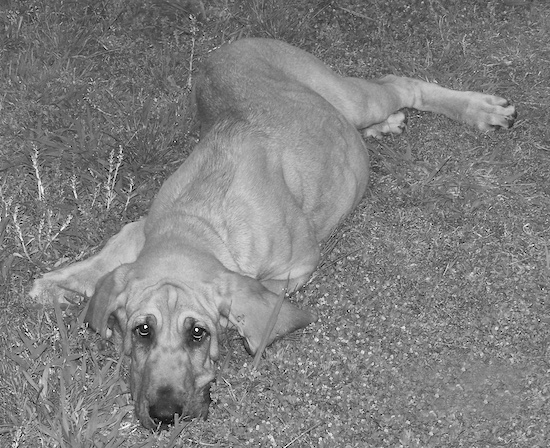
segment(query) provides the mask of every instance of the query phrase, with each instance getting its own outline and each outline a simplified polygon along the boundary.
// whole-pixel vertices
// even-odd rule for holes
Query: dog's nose
[[[175,396],[173,388],[169,387],[163,387],[157,391],[157,399],[149,408],[149,417],[157,424],[167,425],[173,423],[174,421],[175,414],[182,415],[183,409],[182,405]]]

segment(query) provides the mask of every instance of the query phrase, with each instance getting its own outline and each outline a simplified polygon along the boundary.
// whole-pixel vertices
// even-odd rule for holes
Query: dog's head
[[[221,332],[229,323],[236,326],[250,354],[256,353],[266,330],[269,320],[279,298],[255,280],[223,269],[207,270],[161,269],[157,266],[183,266],[179,263],[157,262],[156,266],[138,262],[121,266],[103,278],[90,301],[86,321],[104,337],[111,337],[113,326],[117,325],[123,336],[125,353],[131,357],[131,389],[138,417],[145,427],[154,428],[173,421],[175,414],[189,418],[200,417],[206,418],[210,401],[210,386],[215,377],[215,362],[219,356],[218,338]],[[311,313],[300,310],[285,299],[268,343],[315,320]]]

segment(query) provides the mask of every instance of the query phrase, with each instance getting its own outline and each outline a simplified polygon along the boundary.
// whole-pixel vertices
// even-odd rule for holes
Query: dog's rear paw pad
[[[471,113],[470,115],[473,119],[477,127],[482,130],[487,130],[508,129],[512,127],[517,117],[517,112],[514,106],[509,104],[507,100],[503,98],[489,95],[477,94],[470,104]]]
[[[391,115],[384,121],[380,123],[371,126],[363,130],[363,137],[369,137],[380,138],[388,134],[392,134],[399,135],[405,130],[406,126],[406,115],[402,112],[398,112]]]

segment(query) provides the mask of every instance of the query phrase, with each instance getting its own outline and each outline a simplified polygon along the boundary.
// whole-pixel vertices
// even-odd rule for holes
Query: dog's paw
[[[391,115],[384,121],[380,123],[371,126],[363,130],[363,137],[373,137],[378,139],[383,137],[384,135],[391,134],[399,135],[402,134],[406,127],[406,115],[402,112],[398,112]]]
[[[54,302],[63,303],[67,303],[67,300],[65,298],[65,294],[67,291],[60,288],[53,283],[43,278],[35,280],[33,284],[32,288],[29,292],[29,296],[38,303],[49,305],[53,304]]]
[[[33,286],[29,292],[29,296],[38,303],[46,305],[51,305],[55,303],[58,303],[62,305],[72,303],[77,295],[76,293],[66,288],[62,287],[64,278],[60,278],[58,271],[53,271],[37,279],[33,282]]]
[[[474,125],[481,130],[486,131],[501,129],[508,129],[512,127],[517,117],[517,113],[514,106],[509,104],[506,99],[499,97],[475,92],[471,92],[472,96],[470,98],[467,115]]]

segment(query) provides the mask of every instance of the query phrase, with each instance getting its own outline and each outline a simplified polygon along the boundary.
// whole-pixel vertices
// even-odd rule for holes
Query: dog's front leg
[[[145,242],[144,230],[145,218],[141,220],[127,224],[114,236],[110,238],[102,250],[97,254],[83,261],[75,263],[63,268],[50,272],[35,280],[29,295],[36,300],[43,303],[57,302],[62,303],[68,303],[65,297],[68,291],[89,297],[93,295],[98,281],[104,276],[122,264],[129,263],[135,261]]]

